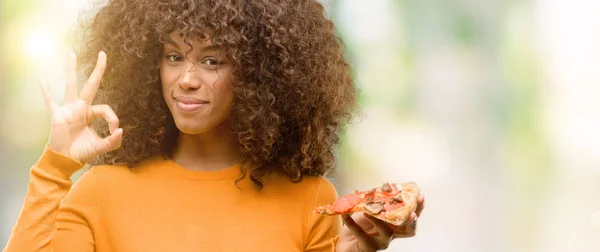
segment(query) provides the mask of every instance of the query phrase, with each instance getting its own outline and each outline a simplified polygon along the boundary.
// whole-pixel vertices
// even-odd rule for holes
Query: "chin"
[[[175,121],[176,126],[178,130],[182,133],[190,135],[198,135],[203,133],[209,130],[207,126],[198,123],[182,122]]]
[[[209,114],[198,114],[194,115],[186,114],[182,114],[178,111],[172,111],[173,118],[176,126],[179,131],[184,134],[191,135],[198,135],[206,133],[212,131],[216,129],[226,121],[226,118],[222,118],[218,116]]]

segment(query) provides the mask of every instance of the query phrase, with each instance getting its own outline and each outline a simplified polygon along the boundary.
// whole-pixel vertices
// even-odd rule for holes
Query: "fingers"
[[[37,81],[39,82],[38,83],[42,92],[43,96],[46,106],[51,114],[54,113],[55,110],[58,105],[57,105],[53,99],[51,94],[47,87],[46,82],[41,79]]]
[[[95,143],[95,149],[96,153],[104,153],[112,151],[117,149],[120,148],[122,136],[123,134],[123,130],[122,128],[118,128],[110,135],[99,141]]]
[[[412,213],[411,216],[410,220],[413,220],[406,224],[405,233],[408,236],[406,237],[411,237],[415,235],[416,235],[416,233],[417,221],[418,217],[416,213]]]
[[[106,61],[107,57],[105,53],[101,51],[98,55],[98,59],[94,70],[84,85],[79,98],[83,100],[87,101],[88,104],[91,104],[97,92],[99,84],[100,84],[102,76],[106,68]]]
[[[393,231],[393,237],[396,238],[407,238],[412,237],[416,235],[417,224],[417,220],[418,218],[417,214],[413,212],[404,224],[399,226],[394,226],[392,227]]]
[[[365,246],[368,251],[376,251],[377,249],[376,243],[371,236],[370,236],[353,220],[351,216],[345,214],[341,216],[345,224],[348,228],[357,238],[359,242]]]
[[[366,218],[372,223],[377,232],[378,233],[383,235],[383,237],[391,237],[393,232],[393,230],[389,227],[387,223],[374,217],[370,215],[366,214],[363,213]]]
[[[69,53],[67,56],[66,71],[67,69],[67,78],[65,94],[65,103],[71,103],[77,101],[77,61],[75,53]]]
[[[104,153],[112,151],[118,149],[120,146],[123,133],[123,129],[119,127],[119,120],[117,116],[111,108],[105,104],[100,105],[95,105],[90,107],[88,118],[88,123],[91,123],[94,119],[98,118],[102,118],[108,123],[109,127],[110,135],[102,139],[101,141],[97,141],[94,146],[96,153]]]
[[[420,194],[417,199],[417,208],[415,212],[418,218],[420,216],[422,211],[424,208],[424,195]]]
[[[101,105],[97,105],[91,106],[91,107],[88,113],[88,124],[91,124],[92,121],[97,118],[102,118],[108,122],[109,128],[110,133],[113,134],[115,133],[119,126],[119,120],[117,116],[110,106],[106,105],[107,104],[103,104]]]

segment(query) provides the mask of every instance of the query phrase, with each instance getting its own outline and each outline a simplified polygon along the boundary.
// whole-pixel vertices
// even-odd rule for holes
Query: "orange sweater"
[[[301,183],[293,183],[283,176],[271,175],[265,177],[263,191],[258,191],[247,178],[235,185],[235,181],[239,174],[239,165],[215,172],[197,172],[186,169],[169,160],[153,159],[142,163],[133,170],[120,166],[97,166],[85,172],[71,189],[70,175],[84,166],[80,163],[47,149],[36,165],[32,167],[27,196],[19,217],[4,252],[57,251],[75,252],[97,251],[124,252],[247,251],[333,251],[341,225],[341,218],[321,216],[310,211],[316,206],[332,202],[337,198],[336,190],[331,183],[321,177],[306,177]]]

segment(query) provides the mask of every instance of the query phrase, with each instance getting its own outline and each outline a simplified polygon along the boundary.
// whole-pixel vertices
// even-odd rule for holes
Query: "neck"
[[[173,153],[172,161],[188,169],[195,171],[216,171],[225,169],[239,163],[241,159],[237,144],[234,139],[229,130],[225,130],[226,128],[217,127],[217,128],[199,135],[191,135],[180,132],[177,145]]]

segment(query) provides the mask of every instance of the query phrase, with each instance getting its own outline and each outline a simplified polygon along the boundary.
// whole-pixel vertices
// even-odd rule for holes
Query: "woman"
[[[325,18],[322,5],[312,0],[248,1],[197,0],[111,0],[99,11],[86,31],[88,40],[79,55],[89,77],[79,95],[77,89],[76,59],[73,53],[68,58],[67,86],[64,105],[58,106],[43,87],[44,98],[51,114],[50,138],[40,160],[33,166],[26,200],[5,252],[20,251],[373,251],[386,248],[393,237],[408,237],[414,235],[416,215],[422,210],[423,197],[419,197],[419,208],[399,234],[383,222],[361,214],[343,217],[346,223],[342,228],[340,218],[319,215],[312,212],[315,207],[333,202],[337,196],[334,186],[321,176],[333,169],[338,130],[350,119],[355,99],[355,90],[348,65],[342,57],[332,22]],[[70,176],[86,163],[94,165],[71,187]]]

